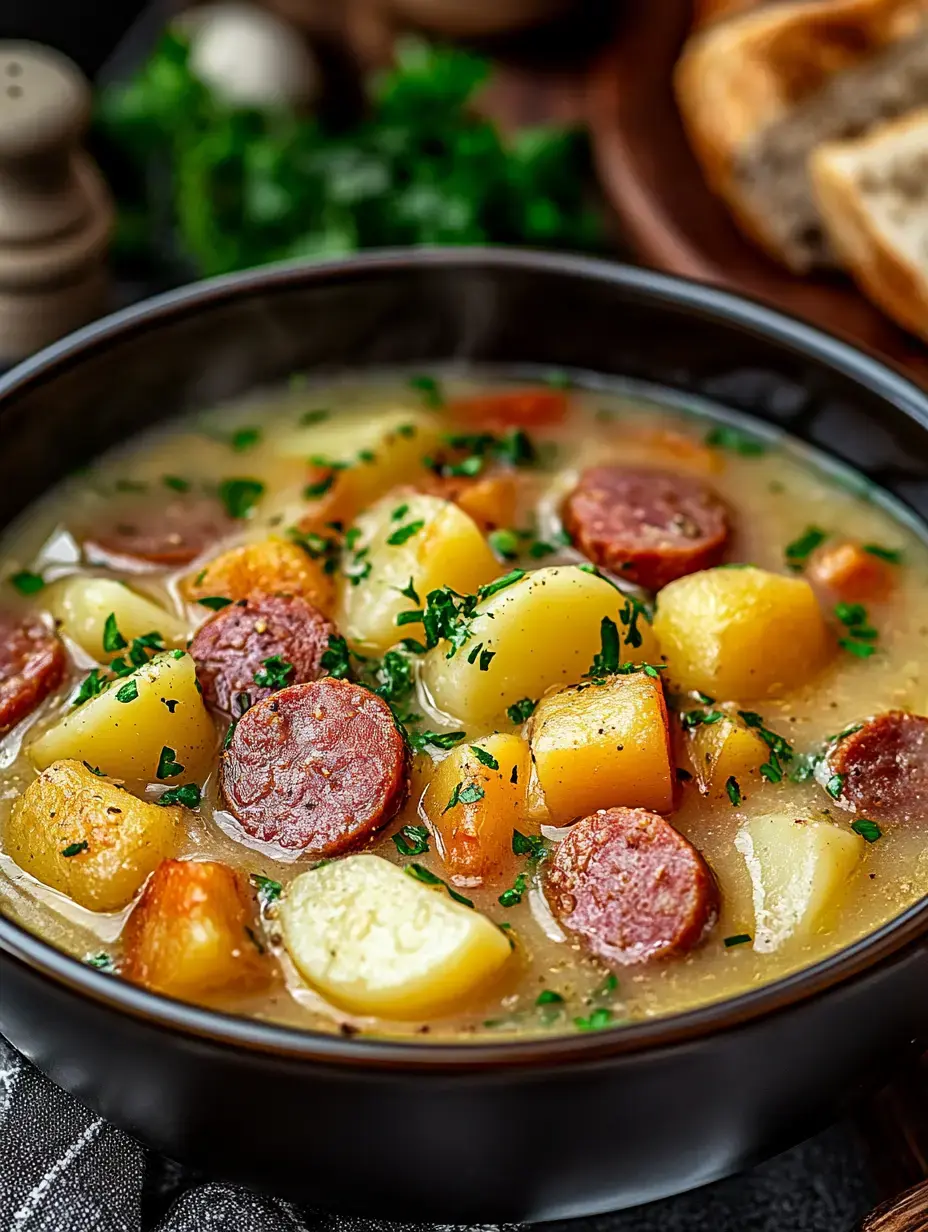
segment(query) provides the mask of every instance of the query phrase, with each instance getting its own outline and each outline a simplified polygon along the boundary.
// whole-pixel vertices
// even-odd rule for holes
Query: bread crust
[[[810,171],[815,197],[832,244],[846,267],[866,295],[902,326],[928,342],[928,258],[921,261],[898,245],[880,224],[879,215],[868,201],[858,173],[866,170],[868,157],[912,133],[922,136],[921,149],[928,150],[928,108],[923,108],[878,128],[866,136],[853,141],[824,143],[810,157]],[[928,185],[926,181],[923,209],[928,213]]]
[[[816,93],[833,74],[847,71],[895,43],[916,33],[928,17],[928,0],[795,0],[789,3],[778,3],[714,24],[690,38],[674,71],[674,88],[685,129],[710,188],[726,202],[740,228],[779,262],[785,258],[762,216],[747,203],[734,174],[737,155],[753,137],[805,99]]]

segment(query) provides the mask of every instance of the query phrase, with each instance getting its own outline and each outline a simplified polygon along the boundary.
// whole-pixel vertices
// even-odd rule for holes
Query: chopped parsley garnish
[[[171,475],[166,475],[162,477],[162,484],[170,490],[183,493],[189,491],[191,487],[190,481],[183,477]]]
[[[851,825],[851,829],[858,834],[868,843],[874,843],[882,837],[882,831],[879,825],[870,819],[861,818],[854,821]]]
[[[303,495],[305,499],[310,500],[321,498],[331,489],[335,479],[335,472],[333,471],[320,480],[306,485],[303,490]]]
[[[311,409],[301,414],[299,421],[301,426],[311,426],[329,419],[330,412],[326,409]]]
[[[431,886],[443,886],[453,900],[473,909],[473,901],[460,894],[445,881],[419,863],[411,863],[404,866],[404,872],[425,884]]]
[[[429,730],[410,734],[410,742],[415,751],[420,751],[428,746],[432,746],[445,751],[449,750],[461,742],[467,736],[465,731],[455,731],[447,733],[441,733]]]
[[[863,550],[869,554],[888,563],[899,565],[903,563],[904,557],[904,553],[902,549],[892,549],[876,544],[865,544]]]
[[[877,630],[869,624],[867,610],[863,605],[855,603],[839,603],[834,610],[835,617],[846,627],[847,635],[839,639],[839,645],[845,650],[860,658],[867,658],[876,653],[876,641],[879,635]]]
[[[262,668],[255,672],[254,681],[258,686],[275,690],[282,689],[287,685],[289,678],[295,671],[293,664],[279,655],[274,655],[262,661]]]
[[[424,618],[424,613],[422,609],[408,609],[398,613],[395,622],[399,628],[408,624],[422,623]]]
[[[414,603],[419,604],[420,599],[414,585],[414,580],[411,576],[406,587],[399,589],[399,593]],[[398,624],[408,622],[402,622],[397,619]]]
[[[105,619],[102,641],[103,650],[108,653],[116,652],[127,647],[128,643],[119,630],[115,613],[111,612]]]
[[[246,519],[265,491],[265,484],[257,479],[247,478],[230,478],[220,482],[218,492],[219,497],[230,517],[237,519]]]
[[[728,425],[717,425],[706,434],[705,443],[711,447],[727,450],[745,457],[754,457],[764,455],[767,451],[767,446],[765,442],[740,430]]]
[[[470,750],[481,764],[492,770],[499,770],[499,762],[492,754],[476,745],[471,745]]]
[[[115,696],[117,701],[124,703],[128,703],[135,700],[138,696],[138,688],[136,680],[129,680],[117,690]]]
[[[403,517],[405,517],[408,512],[409,507],[407,503],[404,503],[393,510],[391,514],[391,521],[401,521]]]
[[[105,772],[98,767],[95,767],[85,760],[83,760],[82,763],[86,769],[95,775],[101,777],[105,777]]]
[[[626,596],[626,605],[620,613],[620,619],[626,630],[624,637],[625,644],[635,649],[642,645],[642,635],[638,627],[638,620],[643,618],[650,623],[650,617],[647,607],[639,600],[632,596]]]
[[[10,576],[9,581],[19,593],[25,596],[33,595],[43,589],[45,582],[41,575],[28,570],[22,570]]]
[[[838,800],[842,794],[845,782],[845,776],[839,773],[835,773],[830,777],[825,785],[825,790],[833,799]]]
[[[411,538],[422,530],[425,524],[424,519],[419,519],[399,528],[388,536],[386,541],[389,546],[400,546],[404,544]]]
[[[730,948],[745,944],[752,942],[752,937],[748,934],[737,934],[724,938],[723,944],[726,948]]]
[[[62,857],[70,858],[78,855],[85,851],[89,850],[89,843],[85,840],[72,843],[61,850]]]
[[[485,793],[483,788],[476,784],[469,784],[465,785],[459,781],[454,788],[448,803],[443,810],[443,814],[449,811],[460,803],[475,803],[484,797]]]
[[[526,575],[524,570],[514,569],[502,577],[479,588],[477,594],[477,600],[481,602],[522,580]]]
[[[363,547],[352,552],[351,558],[343,563],[342,572],[352,586],[357,586],[369,576],[372,569],[372,565],[369,559],[370,547]],[[357,541],[357,537],[350,537],[346,536],[345,545],[348,550],[352,550],[354,545]]]
[[[517,876],[512,887],[504,891],[499,895],[498,900],[499,904],[505,908],[509,908],[517,905],[522,902],[522,897],[528,886],[528,878],[526,872],[520,872]]]
[[[223,596],[207,596],[197,600],[198,604],[207,608],[213,611],[218,611],[227,606],[231,605],[233,600]]]
[[[538,1008],[547,1005],[554,1005],[563,1004],[565,1000],[562,995],[551,989],[545,989],[537,996],[535,1004]]]
[[[620,654],[620,639],[617,624],[608,617],[603,617],[601,623],[601,649],[594,657],[593,661],[586,675],[595,680],[603,678],[618,671]]]
[[[594,1009],[588,1017],[576,1017],[573,1021],[575,1028],[579,1031],[594,1031],[610,1026],[613,1022],[613,1011],[607,1007],[601,1006]]]
[[[150,654],[164,650],[164,641],[162,635],[155,630],[132,640],[127,656],[121,656],[113,659],[110,664],[110,669],[116,677],[130,675],[135,669],[144,665],[149,659]],[[182,657],[184,652],[179,649],[171,652],[175,658]]]
[[[405,858],[429,852],[429,831],[425,825],[406,825],[391,838],[399,854]]]
[[[488,541],[491,548],[498,556],[505,560],[515,559],[519,553],[519,539],[515,532],[509,529],[500,529],[492,532],[488,535]]]
[[[408,382],[411,389],[419,393],[425,405],[431,409],[438,409],[445,405],[444,393],[438,379],[428,375],[414,375]]]
[[[524,723],[534,712],[537,706],[537,701],[529,698],[524,698],[514,703],[507,708],[507,714],[511,722],[518,724]]]
[[[115,964],[111,955],[102,951],[84,958],[85,964],[97,970],[109,973],[115,971]]]
[[[785,549],[785,559],[790,568],[797,570],[801,570],[811,554],[828,539],[828,533],[817,526],[809,526],[799,537],[787,545]]]
[[[265,909],[280,898],[283,888],[281,883],[261,874],[253,873],[249,877],[250,883],[257,889],[257,896],[261,907]]]
[[[159,700],[163,703],[172,715],[179,704],[179,700],[175,699],[162,698]]]
[[[544,838],[540,836],[526,835],[514,829],[512,835],[511,845],[513,853],[517,855],[522,855],[534,860],[542,858],[546,853],[547,849]]]
[[[262,434],[260,429],[256,427],[244,427],[234,431],[230,439],[230,444],[232,449],[237,452],[243,452],[253,447],[260,441]]]
[[[375,683],[374,692],[390,703],[401,701],[413,690],[414,684],[411,664],[407,657],[399,651],[391,650],[386,652],[382,659],[373,670]]]
[[[161,751],[161,755],[158,759],[158,768],[155,773],[159,779],[173,779],[176,775],[184,773],[184,768],[179,762],[174,760],[177,755],[173,749],[169,749],[165,744]]]
[[[754,729],[770,750],[770,759],[760,766],[760,773],[767,780],[773,783],[780,783],[784,775],[783,763],[791,761],[794,755],[793,748],[786,739],[766,727],[761,716],[755,712],[745,711],[738,711],[739,716],[749,728]]]
[[[742,794],[737,779],[733,776],[729,776],[726,782],[725,787],[728,796],[733,807],[738,807],[742,802]]]
[[[99,669],[92,669],[82,682],[78,692],[71,704],[76,707],[104,691],[107,686],[108,682]]]
[[[351,672],[350,653],[346,639],[341,636],[331,635],[328,640],[328,647],[321,657],[320,662],[321,669],[328,675],[338,679],[348,678]]]
[[[176,805],[182,805],[190,809],[196,809],[200,803],[201,795],[199,787],[194,784],[185,784],[180,786],[172,787],[166,790],[156,802],[163,806]]]
[[[702,725],[711,725],[725,718],[724,712],[717,710],[698,710],[695,709],[679,713],[679,720],[684,731],[690,731]]]

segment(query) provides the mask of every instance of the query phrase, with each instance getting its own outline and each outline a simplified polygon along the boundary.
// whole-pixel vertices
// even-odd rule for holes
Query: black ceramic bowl
[[[710,1181],[800,1139],[877,1083],[915,1040],[928,1038],[928,900],[868,938],[806,971],[723,1003],[662,1020],[563,1039],[451,1046],[330,1037],[229,1017],[151,995],[66,957],[7,920],[0,920],[0,1028],[16,1046],[84,1102],[161,1151],[213,1174],[320,1203],[385,1216],[453,1221],[552,1219],[634,1205]],[[109,319],[43,353],[0,382],[0,516],[5,521],[62,475],[116,440],[168,415],[303,370],[461,359],[574,367],[647,380],[678,391],[707,395],[788,429],[855,466],[928,517],[928,397],[876,360],[797,322],[715,290],[621,266],[517,252],[458,251],[375,255],[330,265],[274,268],[215,281],[165,297]]]

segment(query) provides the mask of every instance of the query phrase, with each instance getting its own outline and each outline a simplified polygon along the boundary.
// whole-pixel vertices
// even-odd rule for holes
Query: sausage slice
[[[868,720],[859,729],[848,734],[829,751],[822,776],[836,804],[848,810],[903,820],[908,817],[924,815],[928,812],[928,717],[901,711],[891,711]]]
[[[327,678],[288,687],[256,704],[238,721],[220,766],[220,785],[226,804],[245,832],[256,839],[274,843],[287,850],[317,856],[333,856],[354,847],[390,821],[402,806],[408,786],[408,757],[406,744],[386,703],[370,691],[349,681]]]
[[[553,912],[566,928],[582,937],[591,951],[608,962],[630,965],[685,952],[698,944],[718,915],[718,891],[712,874],[700,853],[662,817],[642,809],[603,809],[577,822],[557,848],[546,875],[545,893]]]
[[[155,501],[150,495],[122,500],[108,507],[106,518],[84,535],[84,551],[90,561],[118,568],[181,567],[188,564],[230,531],[232,524],[218,500],[202,494],[180,493]]]
[[[37,617],[27,617],[21,620],[12,613],[0,613],[0,733],[4,733],[34,710],[61,682],[64,676],[67,660],[63,644]]]
[[[276,687],[256,683],[256,678],[268,678],[267,660],[276,659],[283,662],[281,684],[291,685],[316,680],[322,673],[320,663],[330,637],[336,633],[335,626],[316,608],[302,597],[257,594],[221,609],[198,630],[190,646],[200,687],[207,703],[228,715],[237,716],[256,702],[270,696]]]
[[[695,477],[653,469],[612,466],[588,468],[566,500],[562,512],[564,525],[575,546],[593,562],[649,590],[657,590],[677,578],[720,563],[730,533],[726,507],[714,491]]]

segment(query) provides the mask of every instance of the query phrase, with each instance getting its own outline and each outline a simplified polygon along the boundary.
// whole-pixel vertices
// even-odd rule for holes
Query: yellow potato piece
[[[754,949],[761,952],[773,952],[788,942],[804,943],[827,929],[844,903],[865,848],[865,841],[852,830],[823,821],[797,820],[788,814],[753,817],[736,835],[735,846],[744,858],[751,879],[755,919]]]
[[[191,635],[190,626],[149,599],[137,594],[121,583],[109,579],[94,577],[74,577],[55,588],[49,600],[50,609],[61,625],[61,631],[97,661],[103,663],[125,653],[125,649],[105,650],[103,645],[104,627],[110,614],[115,615],[117,628],[126,643],[152,632],[160,632],[166,647],[183,647]]]
[[[185,766],[182,774],[165,781],[172,785],[182,782],[203,782],[210,769],[217,742],[216,729],[197,688],[194,661],[188,653],[177,650],[160,654],[128,676],[113,682],[106,690],[70,711],[66,717],[28,746],[28,754],[40,770],[61,759],[84,760],[110,777],[155,783],[163,747],[175,750],[173,760]],[[121,702],[120,697],[131,695],[133,683],[138,696]],[[169,709],[169,701],[177,702]]]
[[[689,754],[699,789],[703,794],[720,795],[726,794],[726,785],[731,777],[735,779],[742,794],[751,781],[759,779],[759,767],[769,760],[770,750],[758,734],[737,717],[727,715],[715,723],[699,725],[688,734]]]
[[[581,683],[601,647],[601,627],[604,616],[614,621],[623,635],[628,632],[619,614],[629,606],[624,596],[605,580],[576,566],[556,566],[537,570],[480,603],[471,625],[471,639],[452,658],[447,658],[448,646],[443,644],[430,651],[423,659],[422,679],[438,709],[458,721],[486,729],[504,720],[508,706],[524,698],[536,700],[549,688]],[[643,615],[636,622],[643,643],[637,648],[623,642],[619,656],[623,661],[656,662],[660,653],[656,637]],[[478,646],[493,654],[486,670],[481,670],[479,657],[471,664],[468,655]]]
[[[167,860],[157,868],[123,930],[124,958],[120,971],[127,979],[168,995],[190,997],[232,987],[254,986],[267,980],[267,966],[258,949],[253,902],[237,873],[219,862]]]
[[[669,666],[669,675],[676,687],[684,691],[701,691],[717,697],[745,700],[783,694],[805,683],[826,664],[833,645],[813,590],[804,579],[784,576],[749,567],[706,569],[668,584],[658,595],[654,629]]]
[[[537,776],[552,821],[558,825],[609,807],[643,808],[662,813],[672,810],[674,778],[666,709],[661,682],[641,673],[609,677],[603,684],[590,683],[548,694],[540,701],[533,718],[531,745]]]
[[[381,653],[406,636],[421,637],[422,625],[397,626],[398,613],[421,606],[399,592],[411,582],[423,605],[429,591],[446,585],[460,593],[470,593],[499,574],[501,568],[475,522],[454,504],[436,497],[400,490],[379,501],[354,523],[361,533],[353,549],[364,568],[371,566],[366,578],[354,586],[350,579],[342,578],[335,619],[343,633],[356,647]],[[403,539],[410,527],[418,529]],[[391,543],[391,537],[405,540]]]
[[[78,761],[64,760],[51,764],[14,803],[4,829],[4,848],[13,860],[29,874],[93,912],[114,912],[126,906],[159,863],[174,852],[184,809],[145,802],[91,772]]]
[[[325,573],[321,564],[295,543],[281,539],[271,538],[230,549],[211,561],[197,574],[185,579],[184,592],[192,600],[219,595],[234,600],[245,599],[258,592],[301,596],[327,614],[331,613],[334,591],[332,577]]]
[[[303,977],[326,997],[356,1013],[397,1019],[417,1019],[442,1014],[476,997],[511,957],[510,942],[495,925],[475,910],[454,902],[443,888],[424,885],[381,857],[366,854],[349,856],[300,875],[289,885],[279,911],[285,948]]]
[[[422,804],[437,840],[439,852],[450,874],[470,880],[504,877],[513,863],[512,841],[513,829],[534,829],[525,824],[527,791],[531,773],[531,760],[528,745],[522,737],[509,734],[494,734],[475,741],[473,745],[461,745],[438,765],[428,785]],[[484,793],[476,800],[458,800],[448,809],[449,802],[469,785]],[[481,761],[474,748],[480,749],[485,760]],[[496,768],[486,763],[486,758],[496,762]]]

